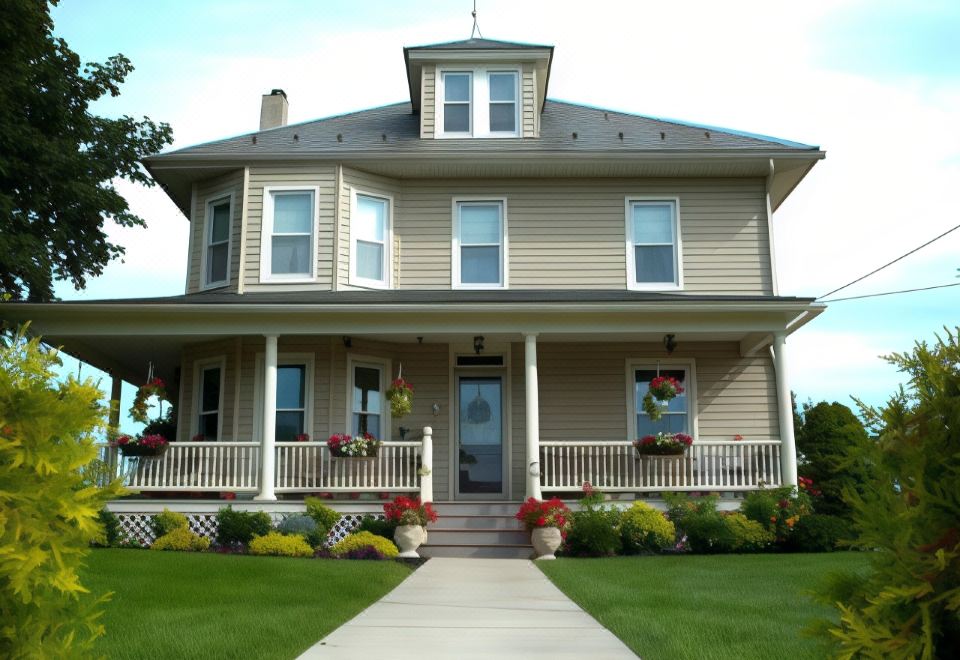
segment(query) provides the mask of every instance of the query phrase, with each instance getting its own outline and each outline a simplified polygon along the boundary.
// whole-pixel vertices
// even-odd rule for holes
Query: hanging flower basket
[[[155,396],[159,399],[162,405],[162,401],[169,401],[164,381],[159,378],[152,378],[145,384],[138,389],[134,402],[129,411],[130,416],[136,421],[142,423],[146,423],[149,421],[148,412],[152,406],[147,403],[148,399]]]
[[[327,443],[331,456],[335,458],[352,459],[376,458],[381,442],[368,433],[352,436],[345,434],[338,433],[333,435],[328,439]]]
[[[141,437],[133,437],[126,435],[122,435],[117,437],[113,444],[119,448],[121,453],[124,457],[158,457],[164,454],[169,446],[169,442],[160,435],[148,435]]]
[[[401,377],[399,377],[391,382],[391,387],[387,390],[386,394],[390,402],[392,415],[398,419],[404,417],[412,411],[413,395],[414,391],[411,385]]]
[[[669,376],[658,376],[650,381],[647,393],[644,397],[642,402],[644,410],[653,422],[661,419],[663,411],[667,409],[670,400],[683,393],[684,389],[678,380]]]
[[[678,456],[683,455],[687,448],[692,445],[692,437],[682,433],[667,433],[661,432],[656,435],[647,435],[633,443],[639,455],[644,456]]]

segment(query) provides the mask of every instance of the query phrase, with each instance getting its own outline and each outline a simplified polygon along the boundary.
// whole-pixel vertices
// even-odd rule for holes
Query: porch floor
[[[400,660],[430,658],[572,658],[598,657],[612,660],[637,658],[625,645],[554,586],[530,561],[436,558],[428,562],[382,599],[300,655],[301,660],[392,658]]]

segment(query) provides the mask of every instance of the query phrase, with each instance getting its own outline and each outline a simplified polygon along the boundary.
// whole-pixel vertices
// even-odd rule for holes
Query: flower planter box
[[[340,460],[369,461],[374,461],[377,457],[376,451],[373,455],[365,456],[354,456],[342,454],[338,450],[330,449],[330,453],[332,458]]]
[[[648,457],[661,458],[679,458],[684,456],[686,451],[685,448],[669,449],[647,448],[649,447],[637,447],[637,453],[642,458]]]
[[[166,451],[170,444],[165,444],[158,447],[151,447],[134,444],[132,445],[119,445],[120,453],[125,457],[144,457],[153,458],[162,456]]]

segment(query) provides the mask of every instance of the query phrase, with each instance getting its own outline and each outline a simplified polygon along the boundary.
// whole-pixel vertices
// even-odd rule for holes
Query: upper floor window
[[[318,187],[265,187],[263,197],[263,221],[261,235],[261,279],[279,281],[311,281],[315,278],[317,207]]]
[[[352,194],[350,221],[350,234],[351,250],[350,267],[351,283],[356,285],[377,288],[386,288],[390,286],[391,262],[390,254],[391,240],[391,199],[359,192],[354,190]]]
[[[682,274],[678,209],[678,200],[648,200],[628,199],[626,206],[627,266],[628,288],[646,290],[682,288]]]
[[[229,268],[232,206],[232,194],[207,203],[204,227],[204,243],[203,264],[204,276],[203,281],[204,287],[212,287],[226,285],[229,279]]]
[[[454,200],[453,271],[453,286],[457,288],[503,288],[507,286],[505,272],[507,246],[506,233],[506,200],[472,200]]]
[[[437,123],[441,128],[439,137],[519,137],[519,72],[515,70],[491,69],[484,67],[477,67],[469,70],[449,70],[441,72],[439,96],[441,100],[437,107]]]

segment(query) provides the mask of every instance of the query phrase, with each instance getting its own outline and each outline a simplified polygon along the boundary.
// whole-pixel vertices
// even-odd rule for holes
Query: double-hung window
[[[438,138],[508,138],[520,136],[520,70],[500,67],[477,66],[467,70],[457,69],[441,71],[438,78],[436,132]]]
[[[196,420],[195,435],[202,436],[204,441],[219,441],[221,432],[225,362],[223,357],[198,363],[196,369]]]
[[[311,281],[315,277],[316,251],[317,201],[318,188],[265,187],[263,198],[263,226],[261,234],[261,280],[272,281]]]
[[[632,364],[628,370],[628,377],[632,381],[633,399],[632,405],[634,440],[649,435],[655,435],[659,432],[679,432],[694,436],[693,428],[691,402],[694,395],[693,388],[692,367],[673,365],[659,369],[659,375],[674,378],[684,387],[684,392],[671,400],[661,412],[661,418],[654,422],[643,408],[643,400],[649,389],[649,384],[658,374],[657,364]]]
[[[506,200],[454,200],[453,274],[453,286],[459,288],[505,288],[507,284],[505,275],[506,253]]]
[[[514,72],[491,72],[488,79],[489,99],[489,129],[491,133],[495,133],[515,135],[517,131],[518,111],[518,74]]]
[[[473,75],[469,72],[445,72],[441,75],[443,91],[443,134],[453,134],[470,135],[472,125],[472,117]]]
[[[626,204],[627,218],[627,264],[628,288],[651,290],[682,288],[682,274],[678,206],[677,200],[650,200],[628,199]]]
[[[306,432],[307,380],[307,365],[300,363],[280,363],[277,369],[276,426],[276,442],[288,442],[295,441],[298,436]]]
[[[352,283],[361,286],[377,288],[386,288],[390,286],[391,263],[390,254],[390,225],[391,203],[388,198],[353,191],[350,221],[351,254],[350,269]]]
[[[384,440],[384,431],[385,423],[384,414],[385,408],[384,365],[378,363],[358,362],[351,362],[351,431],[353,435],[368,433],[380,440]]]
[[[203,256],[204,266],[203,284],[206,288],[227,285],[229,278],[230,241],[231,230],[232,194],[207,202],[204,232],[204,252]]]

